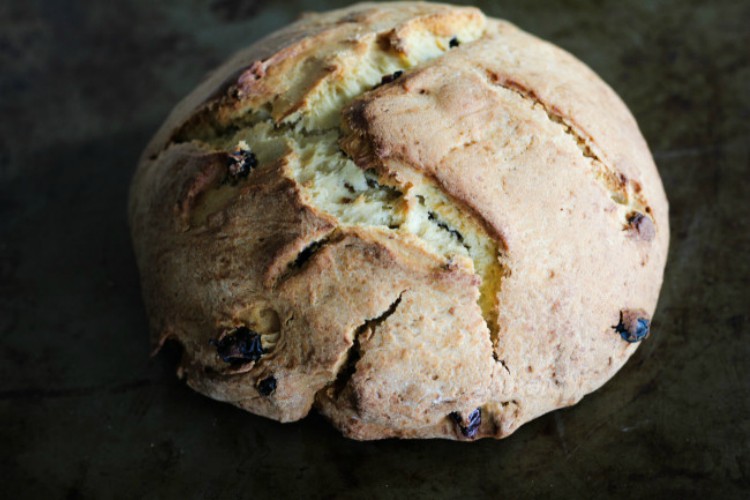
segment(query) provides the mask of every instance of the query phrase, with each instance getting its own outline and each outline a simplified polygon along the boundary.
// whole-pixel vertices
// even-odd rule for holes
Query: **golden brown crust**
[[[639,320],[649,321],[658,299],[668,242],[667,203],[656,168],[631,114],[611,89],[574,57],[501,21],[485,19],[477,9],[408,2],[388,5],[365,4],[304,18],[236,55],[176,108],[146,150],[132,184],[129,217],[155,346],[172,337],[185,348],[180,370],[191,388],[281,422],[303,418],[314,405],[348,436],[358,439],[393,437],[439,437],[457,439],[508,435],[524,422],[553,409],[573,404],[608,380],[634,352]],[[481,224],[500,251],[504,272],[495,314],[489,315],[478,306],[481,280],[468,265],[447,261],[413,235],[383,226],[345,224],[316,204],[292,174],[306,165],[297,141],[304,134],[322,134],[321,126],[300,131],[300,120],[318,108],[318,97],[351,77],[355,65],[378,51],[406,60],[417,56],[421,36],[449,37],[468,26],[482,35],[428,62],[419,63],[394,82],[363,93],[343,111],[340,146],[362,169],[374,169],[397,190],[423,185],[437,186],[464,216]],[[227,130],[272,122],[282,138],[247,178],[237,182],[228,176]],[[263,347],[239,361],[221,352],[225,343],[252,341]],[[239,327],[254,333],[240,339]]]

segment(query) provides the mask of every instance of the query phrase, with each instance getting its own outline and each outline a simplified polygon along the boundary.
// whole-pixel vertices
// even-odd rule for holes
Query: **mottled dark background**
[[[289,21],[301,11],[339,7],[343,1],[191,1],[4,0],[0,10],[0,498],[335,498],[610,497],[735,498],[750,496],[749,270],[750,256],[750,1],[475,1],[487,13],[504,18],[573,52],[609,82],[631,107],[653,151],[671,202],[672,241],[665,282],[651,337],[612,382],[575,407],[553,413],[527,425],[507,440],[469,444],[437,441],[359,443],[343,439],[318,416],[283,426],[197,395],[175,380],[173,353],[149,359],[147,329],[125,217],[127,186],[142,147],[171,107],[230,53]]]

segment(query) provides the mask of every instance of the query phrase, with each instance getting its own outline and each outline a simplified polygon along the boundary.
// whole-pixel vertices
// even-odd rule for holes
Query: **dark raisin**
[[[276,390],[277,386],[277,381],[274,376],[270,376],[261,380],[258,384],[257,388],[260,394],[264,396],[268,396],[272,394]]]
[[[464,437],[473,438],[477,435],[481,421],[481,409],[477,408],[469,414],[466,425],[459,412],[452,412],[450,415],[451,418],[459,428]]]
[[[653,239],[655,235],[655,229],[652,220],[639,212],[631,212],[627,217],[627,229],[629,229],[634,237],[642,240],[649,241]]]
[[[398,70],[393,73],[389,75],[386,75],[382,77],[380,85],[382,85],[390,83],[394,81],[403,75],[404,72],[402,70]]]
[[[648,336],[650,332],[650,322],[647,318],[643,317],[643,311],[634,311],[626,310],[620,312],[620,318],[618,324],[612,327],[616,333],[619,333],[622,339],[631,343],[639,342]]]
[[[246,327],[242,326],[234,330],[217,341],[212,338],[209,342],[216,347],[217,353],[224,362],[235,364],[241,364],[253,361],[258,361],[264,353],[262,346],[260,334]]]
[[[249,174],[258,164],[257,158],[253,152],[247,149],[238,148],[228,155],[227,166],[230,180],[233,182],[237,182],[240,178],[246,178]]]
[[[369,177],[367,177],[366,180],[366,182],[369,188],[374,189],[378,187],[379,187],[379,183],[376,180]]]
[[[650,323],[648,319],[642,318],[638,318],[637,323],[636,329],[635,336],[637,340],[641,340],[647,337],[649,333],[650,329]]]
[[[460,44],[459,39],[458,41],[457,37],[452,37],[449,43],[449,47],[451,48],[455,48],[459,46]]]

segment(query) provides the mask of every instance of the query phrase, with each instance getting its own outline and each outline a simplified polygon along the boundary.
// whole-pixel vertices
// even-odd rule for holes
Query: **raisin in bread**
[[[626,106],[591,70],[569,54],[475,8],[408,2],[387,4],[361,4],[328,13],[307,15],[234,56],[177,106],[146,149],[131,186],[129,218],[156,350],[169,338],[184,347],[178,372],[195,391],[282,422],[298,420],[316,408],[347,436],[358,439],[437,437],[462,440],[506,436],[525,422],[552,410],[573,404],[611,378],[647,336],[660,289],[668,246],[668,207],[662,184],[647,146]]]

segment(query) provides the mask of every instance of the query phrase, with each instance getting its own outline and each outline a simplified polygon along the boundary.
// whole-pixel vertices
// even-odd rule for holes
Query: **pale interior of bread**
[[[481,277],[479,305],[490,330],[494,335],[497,328],[497,296],[503,274],[498,245],[476,218],[461,208],[430,180],[424,177],[422,184],[394,185],[392,179],[385,182],[372,171],[364,171],[342,152],[338,145],[340,135],[339,124],[342,109],[360,95],[380,84],[383,77],[399,71],[406,71],[441,55],[450,48],[451,37],[437,36],[427,31],[416,31],[409,39],[406,53],[380,50],[376,45],[366,52],[338,54],[343,72],[333,75],[308,93],[303,108],[285,118],[281,125],[275,125],[269,117],[263,120],[261,113],[254,113],[255,118],[248,122],[248,114],[236,122],[230,135],[217,135],[208,141],[215,147],[231,151],[244,141],[261,163],[273,161],[291,149],[299,160],[290,164],[289,175],[299,185],[308,204],[335,218],[342,230],[349,226],[372,226],[389,229],[445,259],[446,264],[464,265]],[[199,223],[226,204],[236,193],[237,187],[222,185],[194,209],[193,222]],[[483,31],[478,25],[467,25],[463,31],[453,35],[464,44],[480,37]],[[244,126],[235,125],[242,120]]]

